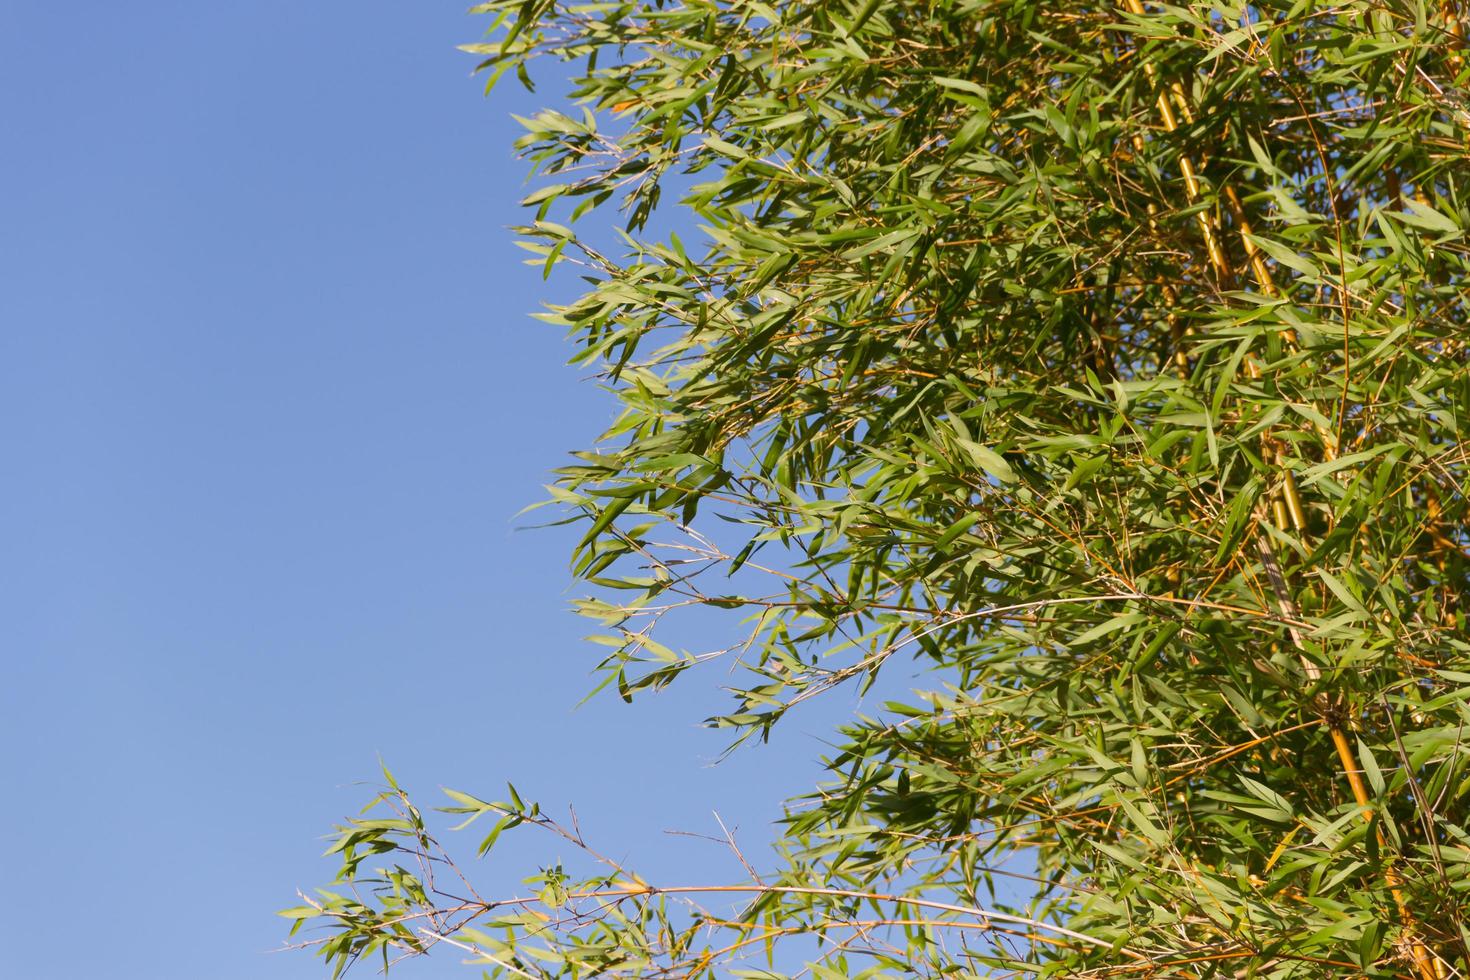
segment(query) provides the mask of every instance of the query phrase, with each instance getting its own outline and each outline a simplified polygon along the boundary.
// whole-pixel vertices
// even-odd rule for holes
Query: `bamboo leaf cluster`
[[[450,809],[519,835],[537,829],[573,843],[593,871],[543,870],[532,898],[478,899],[428,880],[443,851],[409,798],[392,785],[379,798],[397,817],[345,825],[338,842],[355,899],[336,891],[290,914],[330,928],[321,950],[339,968],[365,953],[416,953],[450,942],[498,976],[707,976],[786,969],[788,946],[814,978],[873,974],[1167,977],[1452,977],[1470,974],[1466,583],[1467,242],[1470,215],[1470,78],[1455,5],[1356,0],[1174,5],[1015,0],[817,2],[496,0],[478,7],[493,27],[476,52],[490,81],[553,63],[574,72],[572,101],[527,119],[519,147],[542,177],[521,235],[539,265],[582,275],[584,292],[544,317],[566,328],[622,406],[615,424],[559,474],[551,499],[584,528],[572,565],[593,590],[580,607],[604,629],[599,682],[629,701],[719,663],[739,677],[731,708],[710,724],[762,739],[801,703],[842,685],[868,686],[900,661],[924,667],[925,689],[843,727],[827,783],[788,805],[776,857],[735,883],[648,882],[591,849],[579,829],[513,797],[497,804],[454,793]],[[719,640],[713,652],[685,652],[658,639],[688,619]],[[616,214],[624,229],[615,251],[584,231]]]

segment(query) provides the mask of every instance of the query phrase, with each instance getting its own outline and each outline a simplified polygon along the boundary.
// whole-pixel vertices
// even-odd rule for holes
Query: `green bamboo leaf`
[[[968,439],[958,438],[956,442],[977,466],[991,476],[1003,483],[1010,483],[1016,480],[1015,472],[1002,456],[991,449]]]
[[[1357,743],[1357,752],[1362,765],[1362,771],[1375,798],[1383,801],[1386,791],[1386,784],[1381,770],[1376,761],[1370,747],[1360,739]]]

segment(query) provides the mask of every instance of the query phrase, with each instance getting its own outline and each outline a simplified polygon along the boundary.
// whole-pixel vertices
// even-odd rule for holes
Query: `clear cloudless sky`
[[[488,101],[456,46],[485,28],[455,0],[253,0],[240,3],[0,0],[0,719],[5,877],[0,975],[11,979],[324,977],[312,957],[269,952],[285,938],[276,910],[331,874],[320,836],[364,801],[380,755],[425,802],[444,784],[498,798],[506,778],[549,806],[575,802],[589,835],[650,873],[682,878],[739,876],[729,854],[666,829],[714,832],[713,809],[758,844],[785,797],[810,785],[830,720],[811,715],[784,736],[711,767],[726,740],[696,724],[721,705],[718,673],[632,708],[604,698],[576,711],[597,652],[579,640],[589,627],[570,613],[566,532],[514,530],[566,450],[585,446],[612,414],[609,399],[568,367],[562,333],[528,317],[555,293],[510,243],[526,166],[512,157],[513,112],[542,103],[508,83]],[[475,976],[447,955],[404,971],[407,977]],[[505,856],[524,865],[557,853],[550,847]]]

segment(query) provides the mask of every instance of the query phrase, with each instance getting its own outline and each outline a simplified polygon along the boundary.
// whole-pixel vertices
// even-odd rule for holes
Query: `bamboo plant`
[[[549,273],[576,272],[586,289],[549,313],[623,406],[617,421],[558,475],[551,501],[585,527],[572,566],[592,591],[579,607],[605,630],[600,685],[628,700],[735,668],[734,704],[710,724],[762,739],[804,702],[846,684],[865,689],[900,660],[923,667],[921,689],[841,728],[826,782],[788,806],[771,856],[743,855],[748,879],[654,882],[595,851],[576,826],[524,801],[451,793],[446,810],[493,825],[480,850],[538,830],[570,842],[583,864],[541,870],[528,893],[479,897],[429,817],[392,781],[376,801],[393,812],[348,822],[338,831],[339,883],[286,913],[333,966],[452,948],[498,977],[939,974],[944,976],[1458,978],[1470,975],[1469,648],[1466,626],[1466,451],[1458,423],[1470,406],[1465,233],[1470,224],[1470,80],[1454,5],[1324,0],[1238,4],[989,0],[819,2],[494,0],[479,55],[489,80],[569,69],[572,95],[527,121],[520,147],[540,178],[521,237]],[[680,652],[658,639],[693,622],[719,652]]]

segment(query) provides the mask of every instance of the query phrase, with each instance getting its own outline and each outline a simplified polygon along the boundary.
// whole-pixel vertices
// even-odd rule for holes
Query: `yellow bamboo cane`
[[[1391,867],[1385,871],[1385,881],[1396,904],[1408,936],[1410,957],[1421,980],[1440,980],[1441,975],[1430,952],[1417,935],[1417,925],[1401,888],[1401,879]],[[1372,800],[1355,761],[1345,733],[1330,710],[1321,713],[1355,801],[1364,811],[1365,819],[1372,820]],[[1264,295],[1280,295],[1271,273],[1250,237],[1249,225],[1239,197],[1226,185],[1223,193],[1237,220],[1237,228],[1253,274]],[[1299,618],[1268,537],[1257,530],[1258,548],[1283,616],[1293,621]],[[1223,284],[1234,282],[1234,272],[1222,248],[1214,218],[1206,208],[1196,212],[1209,260]],[[1303,534],[1306,518],[1291,473],[1283,468],[1282,492],[1271,504],[1277,524],[1285,529],[1288,520]],[[1172,90],[1187,118],[1192,117],[1181,85],[1163,86],[1153,65],[1145,64],[1145,72],[1159,93],[1157,103],[1160,120],[1166,132],[1177,131],[1179,123],[1169,96]],[[1190,205],[1198,204],[1202,194],[1195,166],[1187,154],[1181,154],[1179,164]],[[1320,679],[1321,671],[1305,654],[1303,637],[1293,628],[1291,634],[1309,681]],[[1147,16],[1141,0],[1124,0],[1127,10],[1136,16]],[[1253,377],[1260,377],[1260,367],[1250,358],[1246,367]],[[1452,33],[1459,29],[1452,11],[1448,17]],[[1380,829],[1377,833],[1380,844],[1384,839]]]

